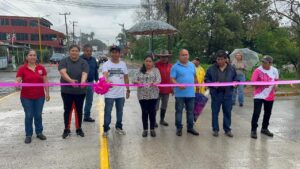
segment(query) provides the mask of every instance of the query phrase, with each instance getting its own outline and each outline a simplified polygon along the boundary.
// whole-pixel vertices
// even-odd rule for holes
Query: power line
[[[19,16],[19,15],[8,10],[3,6],[1,5],[2,8],[0,8],[1,9],[4,11],[6,11],[6,12],[11,14],[14,15]],[[1,2],[1,4],[6,4],[3,2]]]
[[[31,15],[23,10],[12,4],[6,0],[3,0],[7,3],[5,4],[16,9],[19,11],[20,11],[27,15],[33,17]]]
[[[92,1],[87,2],[83,2],[71,0],[40,0],[40,2],[32,0],[23,0],[21,1],[32,3],[39,3],[42,1],[48,2],[51,3],[55,3],[70,6],[76,6],[88,8],[100,8],[117,9],[133,9],[142,7],[139,5],[141,4],[130,4],[112,3],[108,3],[90,2]]]
[[[11,15],[20,16],[7,10],[2,8],[0,8],[2,10],[7,14]]]
[[[6,12],[12,15],[19,16],[18,14],[12,12],[7,10],[8,9],[2,8],[0,8],[1,10]]]

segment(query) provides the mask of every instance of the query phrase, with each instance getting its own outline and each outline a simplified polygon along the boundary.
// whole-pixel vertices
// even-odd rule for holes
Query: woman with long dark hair
[[[21,87],[21,93],[20,97],[22,105],[24,109],[25,115],[25,131],[26,135],[25,142],[27,144],[31,143],[33,133],[33,129],[32,124],[34,118],[35,130],[37,137],[41,140],[46,140],[46,136],[43,134],[42,113],[44,102],[50,100],[49,91],[49,87]],[[37,55],[35,50],[30,49],[27,54],[25,64],[18,69],[16,77],[16,83],[48,83],[47,72],[44,66],[37,63]]]
[[[72,111],[75,110],[75,116],[76,132],[78,136],[84,137],[84,133],[81,128],[82,120],[83,105],[86,93],[86,87],[82,84],[86,83],[89,70],[89,64],[79,56],[80,48],[76,45],[71,45],[69,49],[69,57],[63,59],[60,63],[58,69],[61,75],[61,83],[72,83],[72,86],[61,86],[61,95],[63,100],[64,106],[64,120],[65,128],[62,137],[64,139],[69,136],[70,132],[70,125],[72,117]]]
[[[143,128],[144,130],[142,134],[143,137],[147,137],[148,133],[148,118],[150,121],[150,133],[152,137],[156,137],[155,129],[154,131],[155,126],[156,104],[158,99],[159,93],[159,88],[154,84],[160,84],[161,82],[161,78],[160,73],[158,69],[154,67],[154,63],[152,55],[149,55],[144,58],[144,63],[140,70],[137,74],[134,80],[135,85],[136,84],[146,84],[150,86],[139,87],[137,90],[138,99],[142,110],[142,116]]]

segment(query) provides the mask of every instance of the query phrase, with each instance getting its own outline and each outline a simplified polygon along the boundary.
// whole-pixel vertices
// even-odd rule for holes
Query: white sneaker
[[[126,133],[123,129],[119,128],[116,128],[115,132],[119,134],[120,135],[126,135]]]
[[[104,138],[107,138],[108,136],[108,132],[104,132],[103,135]]]

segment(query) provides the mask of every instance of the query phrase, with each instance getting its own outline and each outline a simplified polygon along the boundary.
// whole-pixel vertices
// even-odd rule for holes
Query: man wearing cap
[[[169,57],[173,56],[166,50],[162,50],[161,53],[156,55],[156,57],[159,57],[159,61],[155,64],[156,68],[160,71],[161,79],[161,84],[170,84],[171,82],[170,71],[171,73],[172,64],[169,63]],[[160,124],[164,126],[168,126],[168,124],[165,120],[165,116],[168,104],[169,96],[172,92],[173,94],[172,87],[159,87],[160,92],[159,94],[159,98],[156,107],[156,111],[158,111],[160,102],[161,102],[160,113]]]
[[[275,91],[276,85],[270,85],[266,86],[256,86],[255,85],[253,94],[254,100],[254,109],[251,124],[251,138],[256,139],[257,139],[257,132],[256,132],[258,125],[258,121],[261,111],[262,105],[264,105],[264,115],[262,124],[261,133],[270,137],[273,137],[273,133],[270,132],[268,128],[272,110],[273,104],[275,97]],[[264,56],[262,60],[262,65],[256,69],[255,70],[252,75],[251,81],[254,82],[270,82],[274,81],[279,80],[279,75],[278,70],[274,67],[272,66],[273,60],[274,59],[270,56]]]
[[[108,132],[110,128],[109,126],[111,122],[111,114],[114,103],[115,103],[116,109],[116,123],[115,128],[116,128],[115,132],[122,135],[126,134],[122,126],[123,109],[125,101],[125,94],[124,87],[121,87],[115,86],[110,88],[108,92],[105,95],[104,119],[104,131],[103,136],[106,137],[108,136]],[[112,46],[110,49],[111,56],[111,60],[108,61],[103,64],[102,69],[103,76],[106,78],[107,82],[117,84],[129,84],[128,70],[125,62],[124,62],[120,60],[121,52],[120,54],[121,50],[118,46]],[[130,91],[128,86],[127,85],[126,98],[127,99],[128,99],[130,95]]]
[[[212,118],[212,122],[213,136],[218,137],[219,127],[219,122],[218,118],[221,107],[222,105],[223,113],[223,128],[225,132],[225,135],[229,137],[233,137],[230,126],[231,126],[232,99],[232,96],[234,87],[232,86],[229,86],[225,87],[210,87],[211,100]],[[205,76],[205,83],[217,83],[232,82],[236,81],[236,71],[231,65],[226,62],[227,57],[227,53],[223,50],[219,50],[216,54],[216,63],[209,68]]]

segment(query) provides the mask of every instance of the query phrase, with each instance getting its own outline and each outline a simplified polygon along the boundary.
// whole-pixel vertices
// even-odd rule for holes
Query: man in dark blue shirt
[[[98,65],[96,60],[93,56],[92,58],[92,46],[88,44],[87,44],[85,45],[84,46],[84,50],[83,48],[84,54],[80,57],[83,59],[88,62],[89,68],[89,72],[87,82],[89,83],[93,83],[98,81],[99,80]],[[84,121],[87,122],[95,122],[95,120],[94,119],[90,117],[92,104],[93,102],[93,90],[92,86],[88,86],[87,88],[85,104],[84,111]]]
[[[218,136],[219,128],[219,122],[218,118],[221,107],[222,107],[223,111],[223,128],[225,132],[225,134],[229,137],[233,137],[230,126],[231,126],[231,122],[232,100],[232,96],[234,87],[233,86],[230,86],[226,87],[210,87],[210,91],[212,102],[211,100],[212,116],[212,120],[213,136],[217,137]],[[206,73],[205,79],[205,83],[217,83],[232,82],[236,81],[236,71],[231,65],[226,62],[227,56],[226,52],[222,50],[219,50],[216,54],[216,63],[210,67],[209,68]]]

